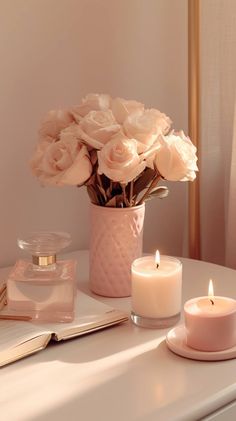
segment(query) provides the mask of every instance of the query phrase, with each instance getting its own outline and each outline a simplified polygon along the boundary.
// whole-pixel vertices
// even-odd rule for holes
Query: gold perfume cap
[[[32,261],[34,265],[42,266],[46,266],[51,265],[56,263],[56,255],[45,256],[33,255],[32,257]]]
[[[30,253],[32,257],[32,261],[35,266],[44,267],[55,264],[56,262],[56,254],[61,250],[69,245],[71,241],[69,233],[59,232],[54,232],[40,231],[29,233],[25,238],[19,238],[17,241],[20,248]]]

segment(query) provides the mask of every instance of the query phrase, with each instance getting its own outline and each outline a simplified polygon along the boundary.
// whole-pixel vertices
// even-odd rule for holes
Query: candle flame
[[[214,291],[212,279],[209,280],[208,295],[210,297],[214,297]]]
[[[156,267],[158,268],[160,264],[160,254],[158,250],[156,252],[155,259]]]

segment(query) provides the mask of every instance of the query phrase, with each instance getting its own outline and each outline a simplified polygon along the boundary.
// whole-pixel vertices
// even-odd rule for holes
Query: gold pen
[[[25,321],[29,321],[33,319],[29,316],[12,315],[8,314],[0,314],[0,319],[3,320],[8,320]]]

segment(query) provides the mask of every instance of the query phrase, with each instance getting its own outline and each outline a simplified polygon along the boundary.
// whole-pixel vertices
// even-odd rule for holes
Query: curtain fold
[[[229,187],[227,215],[226,226],[226,245],[225,262],[226,266],[233,267],[231,268],[236,268],[236,103],[235,101],[234,110],[234,118],[233,129],[232,144],[231,157],[230,168],[229,183]]]
[[[234,116],[235,111],[236,63],[236,2],[232,0],[201,0],[201,61],[202,65],[201,72],[202,83],[201,88],[201,118],[202,124],[201,169],[200,173],[201,181],[201,227],[202,259],[236,268],[236,233],[236,136],[234,127],[236,124]]]

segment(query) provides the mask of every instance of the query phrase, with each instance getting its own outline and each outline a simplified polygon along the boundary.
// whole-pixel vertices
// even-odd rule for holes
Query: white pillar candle
[[[132,276],[132,311],[137,315],[145,318],[160,319],[169,318],[180,313],[181,309],[182,275],[182,264],[178,259],[168,256],[161,256],[159,266],[155,260],[155,256],[145,256],[134,261],[131,268]]]

